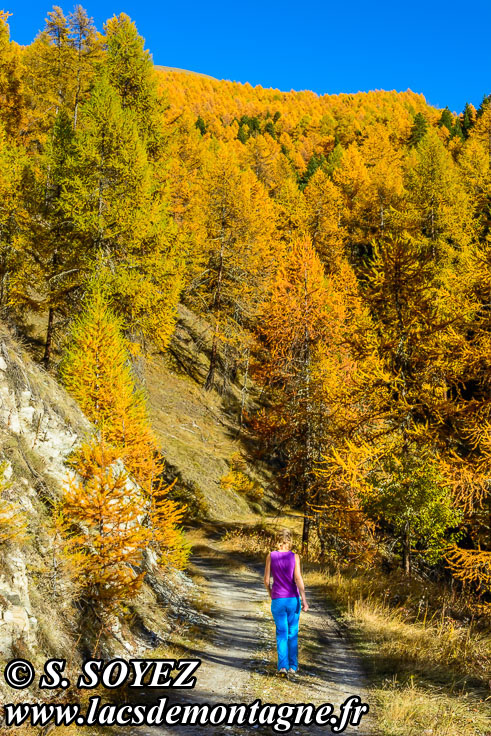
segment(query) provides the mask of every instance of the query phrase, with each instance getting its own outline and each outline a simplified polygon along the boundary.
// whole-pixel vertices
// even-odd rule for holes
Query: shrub
[[[230,466],[230,471],[221,478],[221,485],[223,488],[245,496],[249,501],[257,503],[263,498],[264,490],[261,486],[246,473],[247,466],[241,454],[237,453],[231,457]]]

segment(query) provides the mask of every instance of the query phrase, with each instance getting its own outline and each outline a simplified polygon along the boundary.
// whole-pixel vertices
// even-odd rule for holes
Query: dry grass
[[[431,670],[434,676],[440,676],[445,680],[451,672],[452,678],[474,679],[484,684],[486,675],[490,671],[491,659],[491,640],[489,635],[480,632],[472,625],[459,626],[453,621],[443,618],[437,624],[409,623],[404,620],[404,610],[391,611],[385,604],[378,604],[374,601],[354,601],[354,602],[349,614],[363,630],[364,637],[377,645],[378,657],[387,662],[395,662],[398,667],[414,674],[424,674]]]
[[[196,515],[217,519],[233,520],[251,512],[247,500],[239,494],[221,486],[221,478],[229,472],[229,459],[239,451],[239,443],[234,434],[234,427],[224,414],[221,397],[212,392],[206,392],[188,375],[178,375],[172,371],[161,356],[154,356],[148,363],[146,369],[146,381],[152,424],[162,446],[162,452],[171,471],[179,476],[179,484],[189,488],[191,495],[201,495],[202,501]]]
[[[409,585],[405,580],[406,592],[403,596],[403,581],[389,578],[377,573],[342,574],[319,570],[306,575],[307,586],[323,586],[328,596],[342,612],[342,619],[352,632],[372,682],[371,699],[375,704],[374,711],[384,736],[490,736],[491,700],[489,693],[489,679],[491,675],[491,633],[485,622],[454,618],[450,607],[434,608],[434,601],[443,594],[426,586],[426,601],[422,597],[416,606],[415,593],[421,593],[420,584]]]
[[[221,540],[222,546],[227,552],[239,552],[247,556],[254,557],[263,557],[272,549],[274,538],[274,534],[270,529],[267,524],[261,522],[250,527],[230,530],[225,533]]]
[[[301,517],[286,513],[283,515],[265,516],[259,521],[249,519],[239,528],[234,528],[226,531],[221,540],[221,545],[227,552],[238,552],[250,557],[263,558],[274,548],[276,531],[285,528],[291,529],[293,536],[293,549],[298,552],[301,547]]]
[[[385,687],[377,688],[373,692],[380,713],[379,724],[384,734],[392,736],[489,736],[491,712],[486,706],[475,702],[473,698],[465,695],[459,697],[447,694],[443,691],[418,686],[413,683],[401,687],[394,683],[387,683]]]
[[[210,325],[181,304],[178,323],[167,353],[149,355],[145,363],[145,382],[153,427],[161,442],[163,454],[168,464],[169,473],[179,478],[176,491],[184,493],[182,500],[190,503],[195,496],[200,497],[201,503],[194,513],[195,517],[231,522],[251,516],[251,509],[260,515],[263,509],[257,504],[260,488],[265,488],[268,501],[268,487],[271,481],[270,471],[258,461],[247,462],[247,438],[237,425],[240,411],[242,380],[239,374],[234,381],[225,381],[219,362],[216,378],[216,390],[206,392],[203,388],[209,365],[209,354],[212,336]],[[222,486],[221,479],[228,475],[233,462],[240,455],[246,462],[247,474],[255,492],[249,499],[236,489]],[[257,397],[257,389],[250,385],[246,408],[250,410]]]
[[[390,586],[390,579],[385,578],[385,587],[380,591],[380,579],[373,575],[374,582],[371,590],[364,575],[346,577],[339,573],[335,574],[323,573],[328,595],[343,609],[346,620],[356,625],[363,639],[370,643],[377,651],[372,656],[389,666],[412,675],[432,672],[432,677],[447,680],[470,681],[485,686],[491,673],[491,633],[482,621],[457,620],[443,609],[431,611],[427,601],[415,609],[409,595],[404,602],[394,604],[400,598]],[[312,576],[307,576],[307,581],[312,582]]]

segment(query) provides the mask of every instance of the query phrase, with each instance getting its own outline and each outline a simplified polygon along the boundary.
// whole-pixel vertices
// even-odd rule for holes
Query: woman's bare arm
[[[299,555],[295,552],[295,558],[294,579],[299,591],[302,602],[302,610],[308,611],[309,607],[306,598],[305,587],[303,579],[301,572]]]
[[[270,577],[271,561],[270,557],[270,553],[268,553],[268,555],[266,559],[264,577],[264,584],[269,595],[271,598]]]

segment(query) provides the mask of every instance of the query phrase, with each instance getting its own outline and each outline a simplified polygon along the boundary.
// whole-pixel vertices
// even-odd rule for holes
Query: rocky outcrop
[[[33,363],[18,344],[14,342],[7,331],[0,329],[0,462],[4,465],[3,480],[7,482],[0,494],[0,514],[2,500],[6,503],[16,503],[26,513],[31,533],[39,526],[42,509],[42,498],[54,498],[67,478],[66,458],[83,436],[90,432],[90,426],[76,405],[51,376]],[[32,606],[30,593],[29,562],[37,539],[29,538],[21,545],[15,543],[16,530],[12,528],[12,541],[3,542],[0,549],[0,659],[7,659],[17,651],[31,650],[36,646],[37,618]]]
[[[10,552],[0,573],[0,657],[7,659],[14,655],[14,647],[21,645],[25,649],[32,650],[36,643],[37,620],[31,609],[28,581],[25,560],[21,552],[17,550]]]
[[[0,665],[13,656],[30,657],[77,655],[92,652],[96,641],[102,656],[140,656],[149,648],[157,646],[165,640],[175,621],[193,623],[195,618],[191,602],[195,585],[185,573],[172,570],[160,571],[149,550],[145,560],[146,582],[137,599],[132,602],[131,631],[125,618],[105,623],[106,637],[100,637],[100,626],[92,629],[88,618],[84,617],[82,626],[71,596],[70,579],[63,580],[63,569],[53,569],[53,536],[51,526],[51,506],[61,493],[68,476],[67,458],[76,446],[91,433],[92,427],[71,398],[51,375],[35,364],[19,343],[0,324],[0,469],[0,559]],[[16,529],[12,527],[12,538],[2,542],[1,525],[3,512],[8,504],[16,504],[28,521],[27,538],[16,540]],[[57,575],[55,595],[52,582],[53,571]]]

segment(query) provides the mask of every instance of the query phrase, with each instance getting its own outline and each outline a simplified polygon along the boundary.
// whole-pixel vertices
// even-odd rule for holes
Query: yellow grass
[[[323,586],[329,599],[336,603],[360,650],[373,685],[371,692],[372,709],[384,736],[491,736],[491,695],[488,687],[491,674],[491,634],[485,622],[453,617],[454,609],[432,607],[434,592],[428,587],[426,600],[420,599],[417,606],[414,594],[418,587],[405,581],[406,597],[401,596],[403,582],[399,583],[396,576],[392,587],[389,578],[372,572],[347,575],[318,570],[306,574],[307,586]]]
[[[374,582],[374,591],[367,590],[366,580],[354,577],[347,579],[340,574],[332,575],[325,573],[325,579],[328,595],[343,609],[346,619],[356,627],[363,640],[370,642],[377,651],[372,654],[380,663],[380,668],[385,663],[409,674],[424,674],[431,670],[433,676],[445,680],[472,680],[485,686],[491,674],[491,634],[482,622],[456,620],[444,610],[430,612],[428,607],[421,605],[419,611],[415,612],[410,599],[395,605],[390,604],[390,590],[381,595]]]
[[[383,733],[392,736],[489,736],[490,731],[491,705],[488,709],[485,704],[477,703],[471,698],[464,695],[458,697],[412,684],[401,687],[389,684],[373,691],[379,713],[379,725]]]

